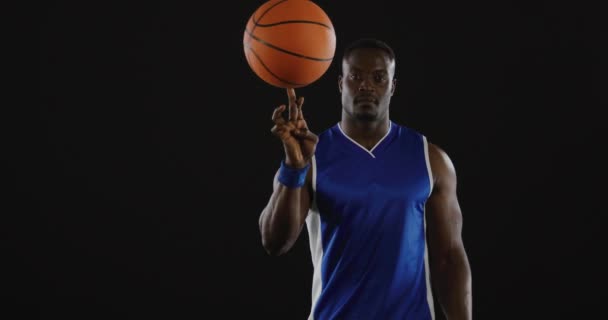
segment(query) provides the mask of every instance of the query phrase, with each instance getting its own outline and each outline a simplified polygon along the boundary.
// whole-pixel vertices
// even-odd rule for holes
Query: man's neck
[[[341,128],[346,135],[367,149],[370,150],[386,135],[389,129],[390,122],[388,117],[372,121],[364,121],[348,118],[343,115],[340,125]]]

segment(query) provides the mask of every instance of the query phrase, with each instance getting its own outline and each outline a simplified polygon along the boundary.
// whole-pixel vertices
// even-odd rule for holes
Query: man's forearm
[[[287,187],[280,183],[275,175],[275,177],[272,194],[267,205],[260,216],[259,223],[263,246],[268,253],[272,255],[279,255],[288,251],[297,239],[300,233],[310,206],[310,199],[308,190],[306,185],[300,188],[293,188]]]
[[[470,266],[464,249],[453,249],[437,266],[433,275],[435,287],[437,292],[439,302],[445,315],[448,320],[472,320],[472,286]]]

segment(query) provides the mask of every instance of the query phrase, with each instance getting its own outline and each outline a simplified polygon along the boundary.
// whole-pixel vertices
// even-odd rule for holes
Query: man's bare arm
[[[457,182],[455,169],[452,162],[446,153],[435,145],[429,143],[429,155],[434,184],[432,193],[426,204],[428,242],[432,282],[436,292],[438,300],[448,320],[472,320],[472,283],[470,266],[461,236],[462,226],[462,215],[456,191]]]

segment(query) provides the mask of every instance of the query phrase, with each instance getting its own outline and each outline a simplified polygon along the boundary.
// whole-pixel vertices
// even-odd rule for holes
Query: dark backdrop
[[[305,228],[294,248],[283,257],[269,257],[261,246],[257,220],[272,190],[272,177],[283,154],[280,144],[270,135],[272,109],[287,100],[283,90],[266,85],[251,72],[244,57],[242,43],[245,22],[262,1],[200,1],[196,2],[151,1],[145,2],[46,3],[40,10],[40,106],[31,122],[37,127],[17,138],[32,138],[17,145],[14,170],[17,207],[6,211],[2,230],[4,277],[2,288],[4,302],[19,314],[47,319],[56,316],[84,319],[146,318],[160,316],[166,319],[305,319],[309,311],[312,270]],[[587,6],[534,1],[518,2],[467,1],[463,2],[318,1],[335,23],[338,58],[345,44],[364,35],[386,40],[396,50],[398,86],[391,107],[391,119],[419,130],[448,152],[457,168],[464,221],[463,237],[473,272],[475,319],[581,319],[599,312],[601,293],[593,292],[599,284],[602,230],[600,217],[606,213],[600,152],[605,146],[600,109],[606,106],[606,42],[599,10]],[[306,97],[305,111],[311,129],[317,133],[338,121],[340,116],[337,58],[321,80],[296,92]]]

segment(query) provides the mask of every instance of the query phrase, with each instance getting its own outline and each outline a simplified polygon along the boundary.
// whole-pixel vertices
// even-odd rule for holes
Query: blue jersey
[[[414,130],[391,121],[387,134],[370,150],[364,148],[345,134],[338,123],[320,134],[312,165],[313,201],[306,220],[313,265],[312,304],[309,320],[349,319],[416,320],[434,319],[433,300],[431,292],[426,241],[425,204],[432,190],[432,176],[428,155],[428,145],[425,137]]]

